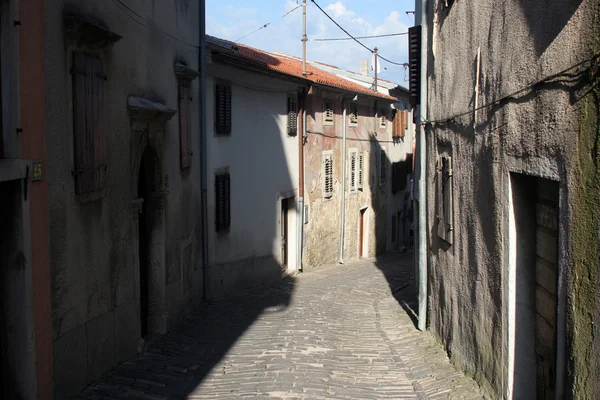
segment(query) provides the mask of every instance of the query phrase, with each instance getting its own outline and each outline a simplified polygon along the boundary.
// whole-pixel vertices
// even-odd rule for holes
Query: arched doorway
[[[155,331],[149,322],[151,318],[155,317],[158,310],[156,302],[157,298],[156,287],[157,282],[160,278],[155,267],[160,261],[160,253],[155,250],[161,246],[163,238],[160,232],[160,210],[157,210],[156,201],[156,195],[160,187],[160,176],[158,172],[159,160],[156,154],[150,146],[146,146],[141,159],[138,176],[138,198],[143,200],[139,216],[138,233],[139,286],[140,299],[140,318],[141,336],[143,337]]]

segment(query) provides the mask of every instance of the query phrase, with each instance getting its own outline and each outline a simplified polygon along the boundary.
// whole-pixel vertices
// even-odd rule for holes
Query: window
[[[364,180],[364,155],[362,152],[358,157],[358,189],[362,191],[363,190]]]
[[[382,148],[380,152],[379,169],[379,181],[380,185],[384,185],[386,184],[387,174],[387,158],[385,148]]]
[[[408,158],[402,161],[396,162],[392,164],[392,194],[394,194],[405,189],[407,183],[408,165]]]
[[[332,197],[333,191],[333,154],[331,150],[323,152],[323,195],[326,199]]]
[[[357,188],[357,180],[358,176],[357,172],[358,162],[358,154],[356,149],[350,149],[349,154],[350,170],[350,174],[349,178],[350,182],[349,186],[350,188],[350,192],[356,192]]]
[[[179,113],[180,159],[180,167],[183,169],[190,167],[193,153],[191,149],[191,113],[192,103],[191,88],[189,82],[186,84],[180,84],[178,89],[179,95]]]
[[[358,105],[354,103],[351,103],[350,106],[350,115],[349,113],[350,126],[357,126],[358,124]]]
[[[326,125],[333,125],[334,123],[334,103],[332,99],[324,99],[323,118],[323,124]]]
[[[298,113],[297,100],[295,96],[290,96],[287,100],[287,106],[288,120],[287,124],[288,130],[288,135],[293,136],[297,136],[297,121]]]
[[[407,128],[407,111],[397,110],[396,111],[393,118],[392,133],[392,137],[405,137],[405,132]]]
[[[380,126],[381,128],[385,128],[386,126],[386,111],[385,109],[381,109],[380,112]]]
[[[452,243],[453,223],[453,181],[452,158],[448,156],[441,156],[438,160],[436,175],[436,179],[438,203],[437,208],[438,236],[440,237],[450,244]]]
[[[391,227],[391,240],[393,244],[396,240],[397,230],[397,225],[396,216],[394,215],[392,216]]]
[[[420,74],[421,52],[421,25],[409,28],[409,82],[410,102],[412,106],[418,105],[420,101]]]
[[[89,193],[104,189],[106,185],[106,169],[104,145],[105,138],[104,125],[104,94],[106,78],[101,60],[80,52],[74,52],[72,73],[73,77],[73,122],[74,144],[74,169],[73,174],[75,181],[75,190],[77,194]]]
[[[231,134],[232,126],[232,118],[231,114],[232,110],[231,105],[232,95],[231,86],[227,84],[217,84],[215,94],[215,123],[216,133],[220,135],[227,135]]]
[[[223,173],[218,173],[215,177],[215,193],[216,197],[215,208],[215,216],[216,232],[220,232],[227,231],[230,226],[230,174],[227,172]]]

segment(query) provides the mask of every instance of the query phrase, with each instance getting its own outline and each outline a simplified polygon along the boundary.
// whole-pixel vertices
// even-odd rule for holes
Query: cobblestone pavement
[[[203,305],[150,350],[115,368],[75,397],[79,399],[241,399],[251,398],[310,399],[481,399],[483,395],[476,384],[453,367],[442,348],[428,331],[424,333],[417,330],[410,316],[414,307],[413,254],[395,255],[327,267],[289,279],[278,285],[248,290],[238,297]]]

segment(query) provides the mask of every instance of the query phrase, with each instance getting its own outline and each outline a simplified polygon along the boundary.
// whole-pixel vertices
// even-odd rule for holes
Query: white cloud
[[[241,42],[250,46],[272,52],[277,50],[301,57],[302,9],[300,8],[282,19],[276,20],[270,25],[244,38]],[[324,7],[337,22],[354,36],[367,36],[403,32],[408,30],[408,25],[401,21],[401,13],[396,10],[390,11],[385,17],[378,20],[367,18],[348,8],[340,0]],[[307,58],[354,71],[359,71],[361,59],[368,59],[370,63],[373,55],[354,41],[346,40],[344,41],[327,41],[323,42],[311,41],[307,42]],[[260,12],[255,12],[224,25],[209,16],[207,20],[207,33],[222,38],[235,41],[270,21],[263,16],[261,21]],[[407,62],[407,35],[372,39],[361,39],[360,41],[370,48],[378,47],[380,55],[392,61],[402,63]],[[315,7],[309,5],[307,12],[307,34],[309,39],[328,38],[339,38],[347,36]],[[381,72],[381,77],[405,85],[403,68],[382,61],[382,66],[388,69]],[[296,2],[288,0],[280,15],[296,7]]]

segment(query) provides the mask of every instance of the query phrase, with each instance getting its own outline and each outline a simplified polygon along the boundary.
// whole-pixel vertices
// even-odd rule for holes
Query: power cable
[[[314,1],[316,0],[311,0],[314,5],[330,20],[347,35],[353,40],[374,55],[374,51],[365,45],[352,35],[346,30],[329,15],[319,4]],[[385,58],[378,54],[378,57],[387,62],[391,64],[402,66],[406,66],[406,63],[399,63],[388,60],[390,59]]]
[[[284,18],[291,13],[302,6],[303,5],[298,5],[298,6],[292,9],[277,19],[267,23],[261,26],[255,30],[243,36],[235,41],[235,42],[239,42],[245,38],[257,32],[262,29],[266,28],[273,23],[279,21],[279,20]]]
[[[407,32],[402,32],[400,33],[394,33],[388,34],[374,35],[358,37],[355,38],[357,39],[368,39],[375,38],[388,37],[406,35],[409,33]],[[352,40],[352,38],[348,37],[350,38],[325,38],[313,39],[309,39],[309,41],[335,41]]]
[[[509,99],[525,91],[534,89],[544,84],[550,83],[557,78],[566,77],[571,79],[570,83],[576,79],[580,79],[583,74],[587,71],[593,73],[594,66],[600,66],[600,53],[598,53],[588,59],[579,62],[561,71],[529,84],[521,88],[490,102],[473,109],[460,113],[454,115],[449,117],[439,118],[435,120],[423,120],[420,125],[446,123],[480,110],[500,104]],[[570,73],[574,70],[587,64],[589,64],[587,67],[576,72]]]
[[[112,0],[118,7],[122,11],[127,15],[133,20],[140,25],[150,29],[155,29],[155,30],[172,39],[180,42],[187,45],[195,48],[199,48],[201,46],[194,44],[190,43],[175,36],[169,33],[162,29],[152,22],[146,19],[141,15],[129,6],[120,0]],[[141,20],[147,24],[145,24],[134,17],[131,13]]]

